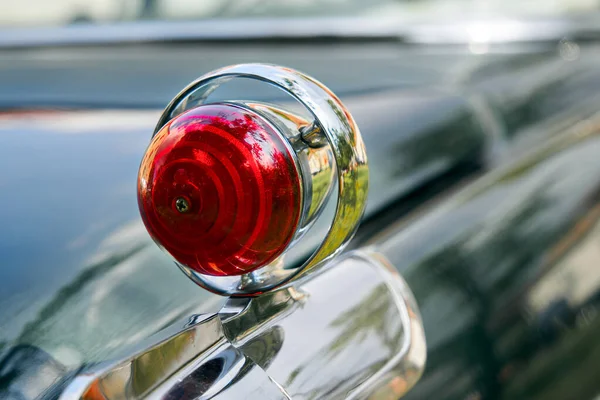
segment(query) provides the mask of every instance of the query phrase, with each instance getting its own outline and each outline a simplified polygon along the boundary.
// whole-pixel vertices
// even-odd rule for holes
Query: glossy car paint
[[[549,45],[517,46],[503,53],[476,56],[456,48],[422,50],[391,45],[342,45],[333,53],[324,47],[303,45],[286,53],[276,46],[257,46],[245,53],[234,47],[188,51],[196,47],[158,46],[152,49],[43,49],[2,55],[0,78],[15,96],[0,95],[6,110],[0,120],[1,253],[6,267],[0,269],[1,340],[7,354],[20,344],[49,354],[59,377],[85,363],[105,360],[192,311],[217,310],[221,300],[193,286],[149,240],[137,216],[134,175],[159,112],[124,108],[161,107],[183,84],[214,66],[255,59],[291,65],[318,77],[339,94],[358,122],[366,143],[372,173],[369,206],[365,223],[355,243],[381,246],[413,288],[424,319],[429,349],[428,370],[409,396],[451,398],[565,398],[560,390],[591,400],[598,392],[595,383],[595,276],[593,249],[593,223],[580,225],[593,211],[598,162],[592,139],[568,141],[558,149],[547,149],[549,138],[568,136],[572,127],[593,126],[592,114],[597,110],[598,60],[594,45],[579,45],[577,58],[561,56],[558,41]],[[445,189],[462,180],[464,171],[479,174],[481,165],[492,172],[464,190],[467,195],[449,198],[430,187],[442,181]],[[563,289],[561,270],[574,277],[572,285]],[[523,157],[540,146],[547,147],[523,165]],[[2,390],[14,390],[17,379],[5,383]],[[554,252],[564,254],[563,263],[552,261]],[[162,61],[184,57],[176,66]],[[354,67],[339,70],[340,59]],[[587,286],[581,292],[580,275]],[[398,216],[406,217],[398,227]]]
[[[397,224],[371,241],[375,248],[395,263],[414,291],[422,311],[428,343],[429,367],[421,383],[406,397],[411,399],[426,398],[455,399],[469,395],[481,398],[592,399],[600,392],[600,385],[597,379],[598,329],[597,313],[600,278],[598,271],[599,190],[600,113],[581,122],[518,161],[486,175],[442,204],[432,207],[415,223]]]

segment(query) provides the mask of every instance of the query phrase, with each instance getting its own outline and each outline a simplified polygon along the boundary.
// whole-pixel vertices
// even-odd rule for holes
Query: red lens
[[[140,168],[138,187],[138,200],[143,220],[151,236],[180,263],[198,272],[210,275],[238,275],[249,272],[271,261],[281,254],[293,237],[298,225],[301,211],[301,184],[297,167],[284,140],[261,116],[237,106],[226,104],[203,105],[179,115],[162,128],[154,137],[145,155]]]

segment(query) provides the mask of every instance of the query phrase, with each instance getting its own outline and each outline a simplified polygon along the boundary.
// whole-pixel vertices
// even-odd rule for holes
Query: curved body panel
[[[463,48],[418,48],[386,42],[336,42],[336,52],[321,43],[267,44],[158,44],[129,48],[116,45],[93,48],[33,48],[0,53],[0,141],[0,359],[0,397],[34,398],[43,395],[52,398],[83,368],[124,358],[151,336],[191,315],[219,313],[225,300],[196,288],[151,242],[139,219],[135,196],[136,171],[161,108],[180,88],[203,72],[222,65],[255,60],[290,65],[319,78],[335,91],[352,113],[364,136],[371,172],[369,199],[364,221],[350,247],[378,253],[398,268],[410,287],[423,316],[428,358],[426,373],[405,398],[476,399],[594,399],[598,394],[598,348],[596,237],[599,164],[597,136],[600,82],[598,48],[594,43],[579,43],[576,58],[557,52],[557,41],[515,44],[477,57]],[[242,341],[231,354],[232,366],[253,365],[257,382],[264,382],[265,393],[278,397],[282,391],[266,384],[271,373],[298,394],[304,389],[290,371],[274,369]],[[252,87],[241,85],[214,95],[232,99]],[[281,332],[269,325],[262,342],[278,343]],[[259,100],[282,99],[269,91],[256,91]],[[298,262],[319,244],[310,240]],[[339,296],[351,296],[332,286]],[[286,352],[285,340],[277,352]]]

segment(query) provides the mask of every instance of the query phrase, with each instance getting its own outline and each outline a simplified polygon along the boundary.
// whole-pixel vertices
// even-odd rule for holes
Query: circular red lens
[[[282,253],[292,239],[299,223],[301,208],[301,185],[298,169],[284,139],[260,116],[248,110],[230,104],[214,104],[197,107],[174,118],[155,135],[144,157],[140,168],[138,186],[138,200],[143,220],[151,236],[180,263],[200,273],[219,276],[244,274],[265,265]]]

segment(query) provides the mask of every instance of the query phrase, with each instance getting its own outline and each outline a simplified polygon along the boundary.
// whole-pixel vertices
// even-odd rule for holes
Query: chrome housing
[[[60,400],[125,399],[278,399],[287,400],[295,398],[338,399],[398,399],[413,387],[422,374],[426,359],[426,344],[420,316],[413,296],[403,279],[382,255],[368,251],[353,251],[333,262],[332,267],[297,286],[256,297],[230,298],[218,313],[192,316],[160,332],[124,359],[91,367],[77,375],[62,392]]]
[[[243,104],[257,112],[276,125],[278,131],[284,135],[291,144],[297,158],[298,163],[302,173],[301,177],[304,189],[303,198],[304,208],[301,222],[295,240],[299,239],[310,227],[323,210],[334,186],[335,172],[335,163],[331,147],[326,140],[316,146],[310,142],[310,135],[315,136],[319,139],[323,138],[321,130],[312,123],[298,114],[270,104],[254,102],[250,103],[236,102]]]
[[[303,184],[303,214],[294,239],[286,251],[274,261],[249,273],[236,276],[211,276],[199,273],[178,263],[182,271],[199,285],[219,294],[231,296],[248,296],[287,286],[292,282],[316,272],[343,249],[355,232],[365,209],[368,189],[368,172],[366,152],[359,130],[351,115],[338,98],[325,86],[311,77],[289,68],[264,64],[242,64],[227,67],[208,73],[192,83],[176,96],[163,112],[155,129],[154,135],[174,117],[194,107],[209,103],[208,98],[219,86],[234,78],[246,78],[261,81],[281,89],[297,100],[313,116],[311,121],[273,105],[248,101],[230,101],[241,107],[249,108],[260,114],[272,124],[280,134],[286,138],[296,155]],[[338,188],[335,211],[329,230],[319,246],[302,265],[286,265],[286,253],[310,228],[325,206],[335,184]]]

